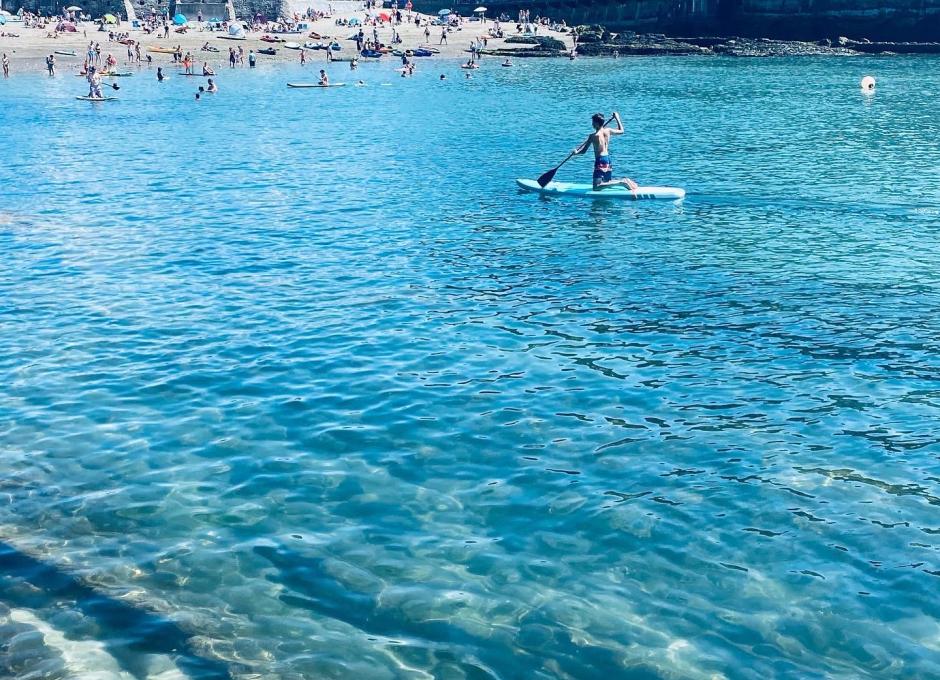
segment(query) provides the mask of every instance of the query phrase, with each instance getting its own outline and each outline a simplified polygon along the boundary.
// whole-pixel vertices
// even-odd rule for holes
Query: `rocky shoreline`
[[[842,37],[832,40],[809,42],[731,37],[668,37],[663,34],[612,33],[599,26],[583,26],[576,29],[578,34],[577,53],[584,56],[671,55],[721,55],[745,57],[806,56],[850,56],[864,54],[940,54],[940,42],[874,42],[866,40],[854,40]]]

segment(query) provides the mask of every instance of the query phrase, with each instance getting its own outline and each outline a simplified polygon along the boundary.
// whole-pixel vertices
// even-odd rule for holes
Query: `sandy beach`
[[[139,65],[127,61],[127,46],[118,42],[108,42],[108,32],[101,32],[94,22],[79,23],[76,33],[59,33],[53,38],[49,29],[26,28],[20,23],[8,22],[0,32],[18,34],[18,37],[0,36],[0,51],[9,57],[11,77],[24,72],[46,72],[46,56],[55,52],[57,75],[80,72],[89,41],[100,42],[102,64],[109,53],[114,55],[120,70],[126,71]],[[194,54],[198,71],[204,61],[217,71],[228,66],[228,47],[242,47],[245,51],[276,47],[277,55],[258,55],[258,65],[276,62],[300,62],[300,51],[261,41],[264,31],[247,31],[245,40],[230,40],[225,38],[227,32],[202,30],[194,21],[186,33],[171,32],[168,39],[132,29],[126,21],[113,29],[117,33],[130,33],[130,39],[141,42],[142,66],[147,66],[147,54],[151,56],[153,65],[173,63],[172,54],[151,51],[180,47],[184,53],[188,51]],[[418,59],[418,64],[443,58],[467,58],[470,43],[487,34],[496,22],[465,21],[459,28],[450,28],[446,44],[440,44],[441,26],[430,26],[430,40],[425,39],[425,26],[416,26],[413,20],[395,27],[404,42],[395,47],[405,50],[427,44],[440,52],[431,57]],[[300,43],[317,40],[309,37],[311,33],[337,40],[343,48],[335,55],[345,59],[355,54],[355,44],[346,38],[358,31],[358,27],[338,26],[336,20],[356,18],[363,20],[365,12],[338,13],[332,17],[309,22],[311,28],[299,34],[277,34],[283,39]],[[487,49],[518,49],[532,46],[489,37]],[[326,52],[322,50],[306,50],[307,65],[326,63]],[[378,28],[380,42],[391,44],[392,28],[388,23]],[[540,27],[539,32],[571,44],[571,38],[563,33]],[[515,34],[515,24],[503,23],[502,27],[507,37]],[[220,51],[214,52],[201,49],[206,42]],[[372,26],[364,26],[366,37],[372,37]],[[398,59],[390,54],[385,59]],[[74,52],[74,56],[63,53]]]

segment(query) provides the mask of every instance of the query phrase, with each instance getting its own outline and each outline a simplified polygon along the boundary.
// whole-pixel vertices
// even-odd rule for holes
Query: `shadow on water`
[[[395,645],[428,647],[440,661],[459,664],[469,679],[549,677],[538,672],[575,677],[615,677],[627,680],[659,680],[661,675],[641,664],[626,668],[621,657],[611,650],[597,646],[579,644],[568,629],[558,623],[550,614],[536,607],[522,616],[515,639],[509,644],[498,636],[487,637],[475,634],[443,617],[416,620],[397,607],[382,604],[380,595],[352,591],[330,574],[321,558],[308,556],[283,545],[279,546],[255,546],[254,551],[267,559],[278,569],[278,573],[267,577],[292,591],[279,596],[284,603],[344,622],[368,634],[386,638]],[[539,630],[538,642],[532,642],[529,630]]]
[[[123,669],[132,674],[142,677],[145,671],[140,666],[141,654],[160,654],[172,657],[179,668],[194,679],[207,680],[232,678],[225,663],[198,656],[188,650],[191,636],[169,619],[110,597],[88,586],[54,566],[23,553],[7,543],[0,541],[0,600],[11,606],[28,609],[43,609],[65,601],[74,602],[74,607],[95,621],[106,634],[100,641]],[[24,581],[34,587],[29,589],[21,587]]]

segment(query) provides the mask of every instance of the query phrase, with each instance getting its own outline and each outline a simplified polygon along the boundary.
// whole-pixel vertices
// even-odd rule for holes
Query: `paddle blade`
[[[120,86],[116,84],[112,84],[113,89],[115,90],[119,90],[120,88]]]
[[[558,170],[558,167],[556,167],[546,172],[537,178],[537,182],[540,187],[544,188],[548,183],[552,181],[554,177]]]

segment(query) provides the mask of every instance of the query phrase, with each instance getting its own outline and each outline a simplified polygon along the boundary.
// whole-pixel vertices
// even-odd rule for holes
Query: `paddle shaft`
[[[537,181],[540,186],[544,187],[552,180],[559,169],[573,157],[578,154],[573,150],[563,161],[554,168],[540,176]],[[612,115],[604,124],[602,127],[606,127],[608,125],[615,119]]]

